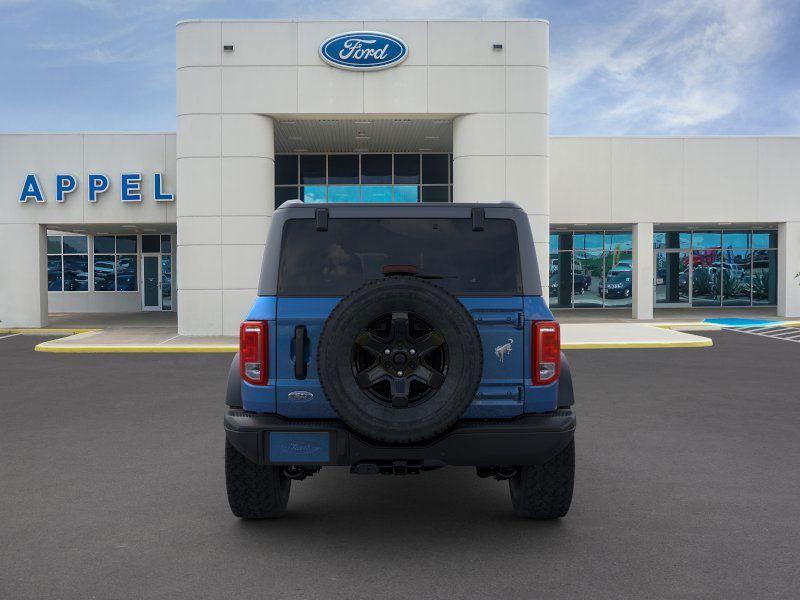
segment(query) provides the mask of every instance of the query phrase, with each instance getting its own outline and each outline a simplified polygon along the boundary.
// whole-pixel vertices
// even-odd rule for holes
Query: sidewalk
[[[153,353],[188,352],[237,352],[239,340],[235,337],[218,336],[210,337],[178,335],[175,313],[133,313],[108,315],[94,314],[51,315],[51,328],[0,330],[6,332],[60,337],[36,345],[36,351],[61,353]],[[712,340],[687,331],[704,331],[721,329],[719,325],[696,321],[690,322],[663,321],[644,323],[631,320],[578,322],[558,316],[562,326],[562,348],[566,350],[627,348],[679,348],[712,346]]]

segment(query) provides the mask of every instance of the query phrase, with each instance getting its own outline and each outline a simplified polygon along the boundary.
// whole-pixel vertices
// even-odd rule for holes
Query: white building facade
[[[800,316],[800,288],[793,276],[800,266],[800,138],[548,138],[548,23],[537,20],[507,21],[188,21],[177,25],[177,134],[102,134],[0,135],[0,239],[8,250],[0,255],[0,326],[44,326],[48,312],[177,310],[179,333],[189,335],[234,335],[255,295],[271,214],[285,200],[345,202],[517,202],[527,213],[535,237],[545,292],[553,307],[613,307],[647,320],[659,306],[774,306],[779,316]],[[354,43],[386,53],[398,47],[394,62],[373,67],[337,63],[336,56],[353,56]],[[332,61],[324,47],[341,48]]]

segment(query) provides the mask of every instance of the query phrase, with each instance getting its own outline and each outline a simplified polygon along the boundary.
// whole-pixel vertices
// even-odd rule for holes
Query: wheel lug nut
[[[391,351],[389,350],[391,349],[387,348],[384,350],[384,354],[389,355]]]
[[[413,348],[409,350],[409,352],[411,355],[415,355],[416,353],[415,348],[414,350]]]
[[[397,375],[401,377],[403,376],[403,371],[397,371]]]

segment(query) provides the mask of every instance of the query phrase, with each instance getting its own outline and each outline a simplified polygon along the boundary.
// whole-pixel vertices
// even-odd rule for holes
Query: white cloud
[[[728,116],[738,108],[746,96],[749,76],[759,63],[775,49],[780,42],[781,12],[771,0],[710,0],[702,2],[671,0],[655,9],[640,5],[622,23],[611,23],[563,52],[555,52],[552,61],[552,92],[555,106],[566,106],[578,96],[583,103],[594,96],[596,105],[606,106],[595,115],[609,129],[617,133],[647,130],[662,133],[683,132]]]

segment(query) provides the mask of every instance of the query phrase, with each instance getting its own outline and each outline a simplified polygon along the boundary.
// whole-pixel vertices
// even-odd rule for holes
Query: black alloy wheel
[[[447,372],[447,346],[441,333],[417,315],[404,312],[394,312],[379,317],[356,336],[352,358],[353,373],[360,388],[369,392],[373,399],[396,408],[406,408],[427,400],[433,392],[441,387]]]

